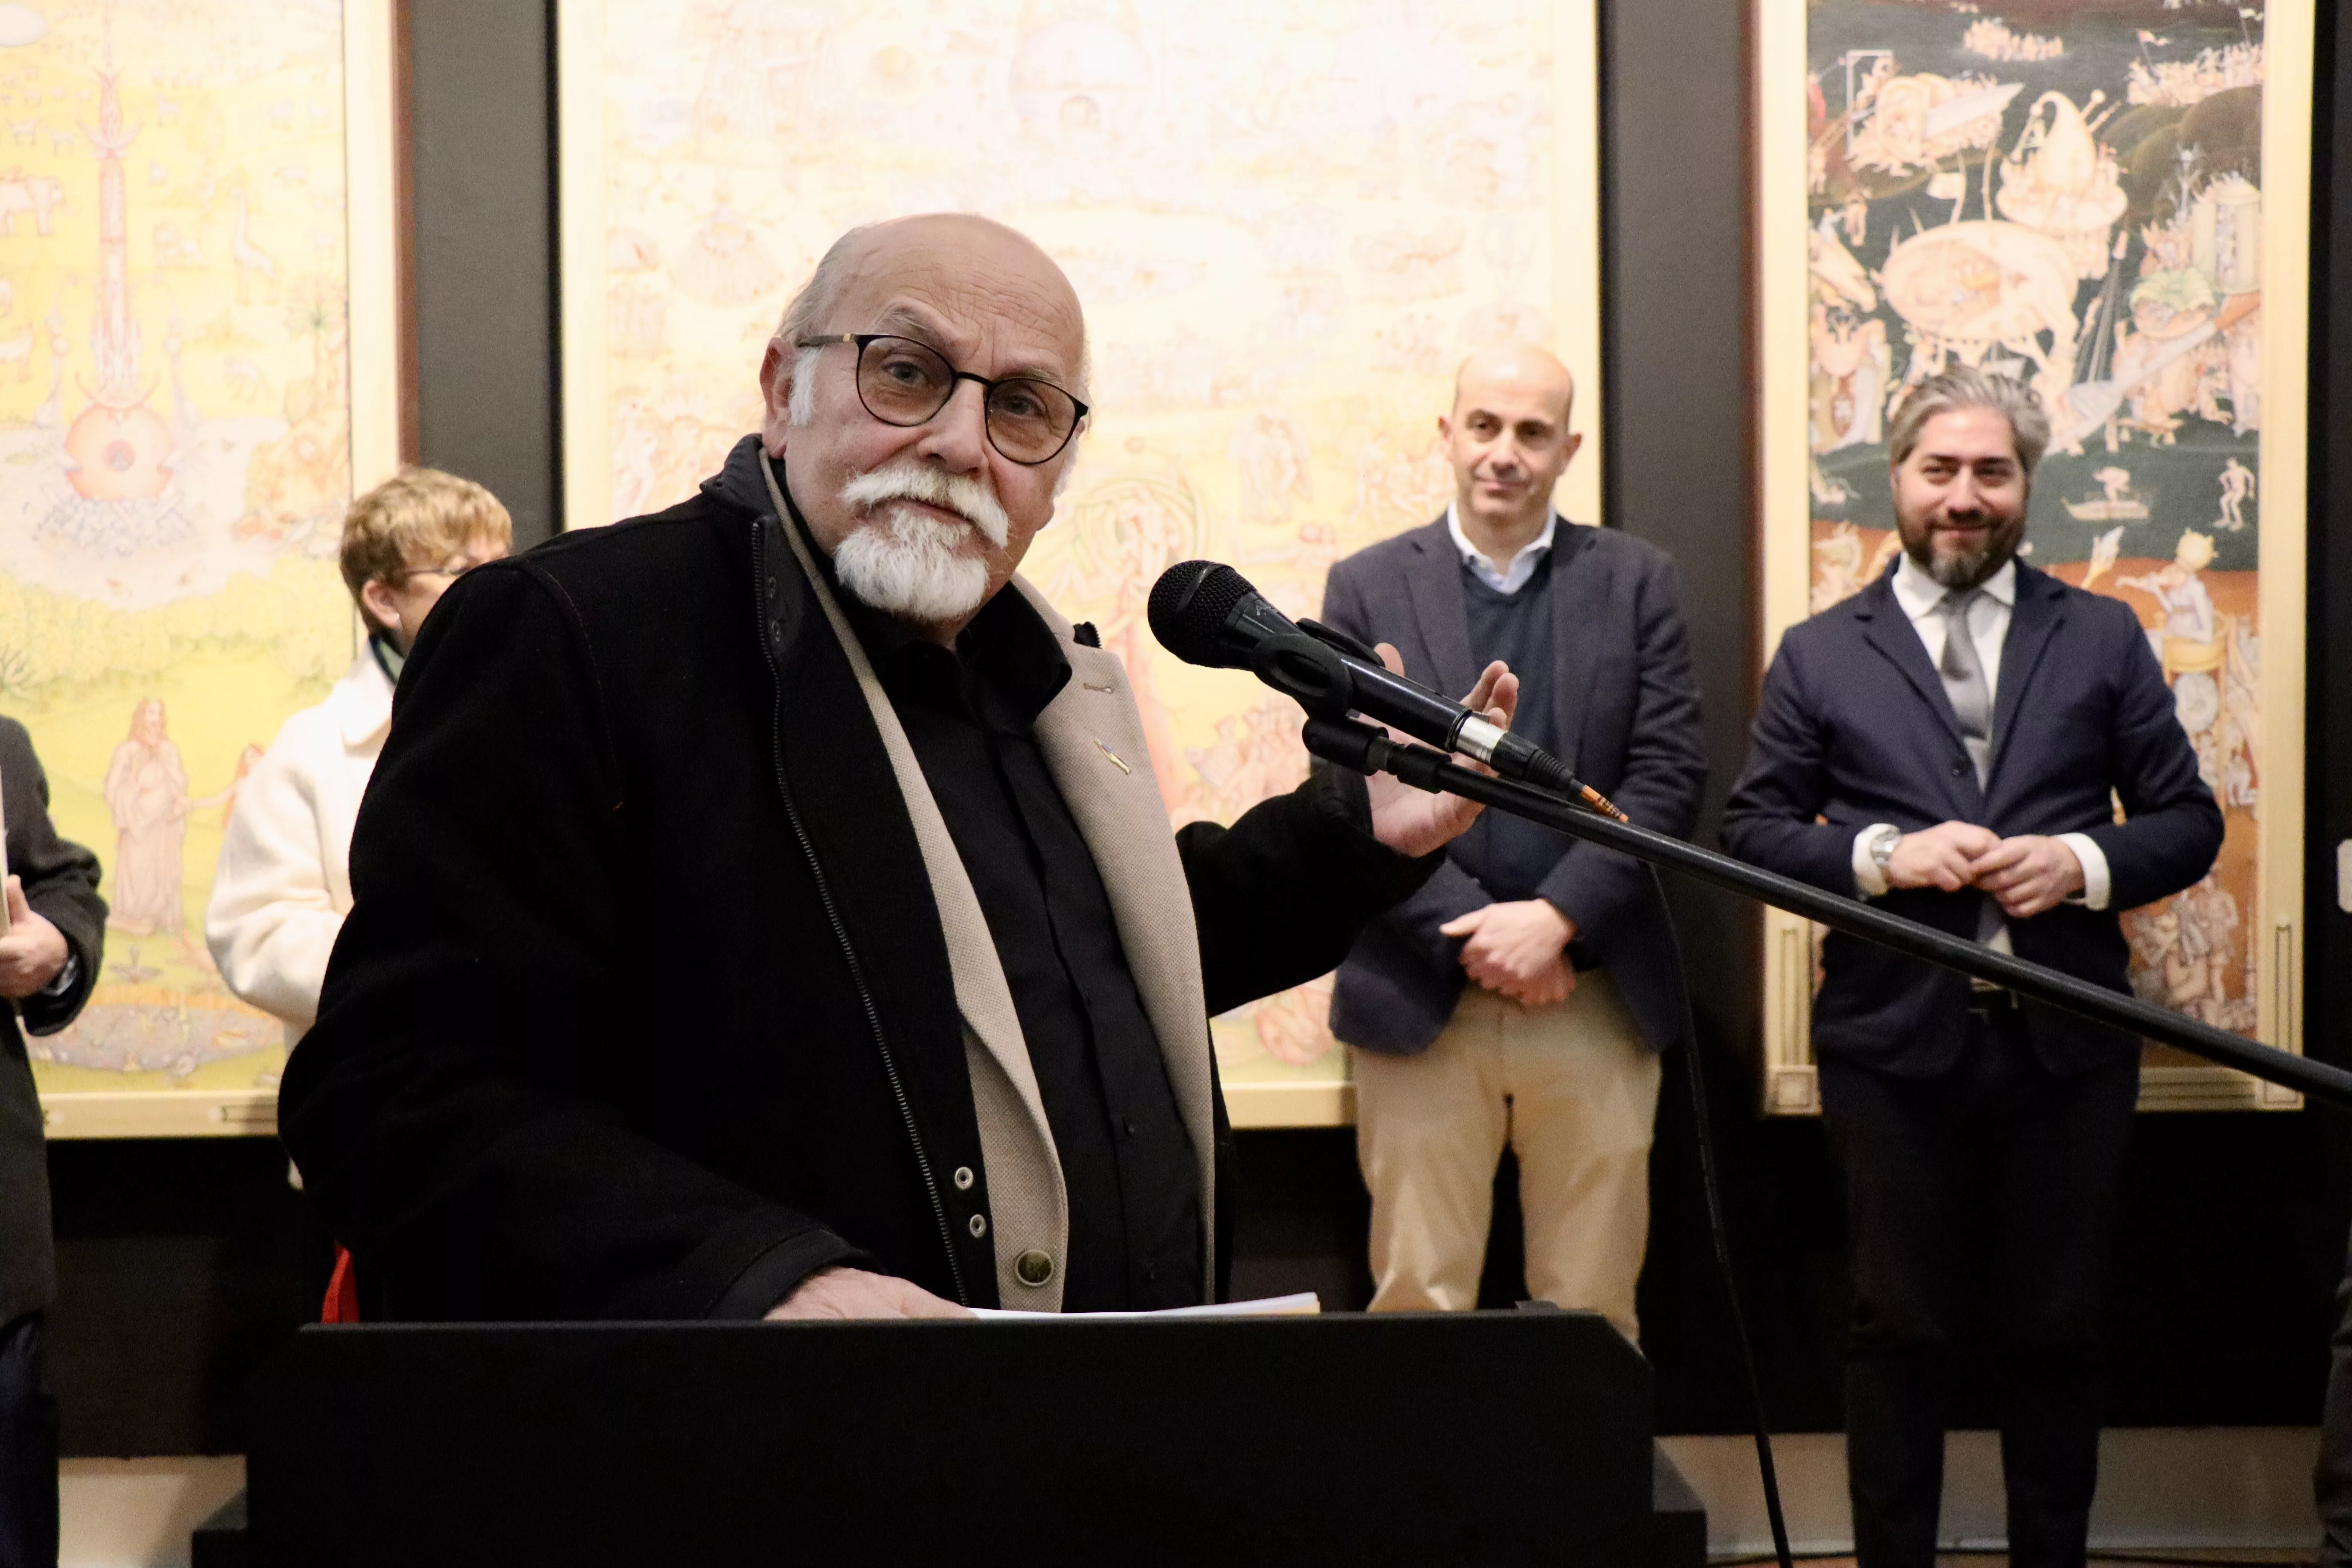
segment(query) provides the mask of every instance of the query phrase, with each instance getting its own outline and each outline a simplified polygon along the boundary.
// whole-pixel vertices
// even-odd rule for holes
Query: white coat
[[[362,654],[320,704],[292,715],[236,793],[205,919],[206,942],[228,988],[243,1000],[283,1020],[290,1047],[313,1023],[330,955],[352,900],[347,863],[356,813],[389,729],[394,688],[371,649]]]

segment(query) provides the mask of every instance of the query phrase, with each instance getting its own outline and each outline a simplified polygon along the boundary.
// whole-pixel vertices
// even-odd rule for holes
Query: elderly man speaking
[[[1124,669],[1013,575],[1052,507],[1087,414],[1085,324],[1069,282],[1025,237],[975,217],[927,216],[853,231],[833,246],[788,310],[760,369],[765,419],[693,498],[662,514],[575,535],[466,575],[418,640],[351,854],[356,905],[333,956],[320,1016],[285,1075],[283,1137],[355,1264],[363,1314],[408,1320],[955,1316],[967,1305],[1065,1310],[1175,1307],[1212,1299],[1226,1267],[1224,1124],[1207,1028],[1209,1015],[1330,970],[1369,917],[1417,887],[1474,813],[1463,803],[1333,774],[1172,840]],[[1494,665],[1466,700],[1507,719],[1517,680]]]

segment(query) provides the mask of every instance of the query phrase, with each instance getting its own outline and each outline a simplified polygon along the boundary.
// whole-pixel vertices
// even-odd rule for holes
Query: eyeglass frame
[[[939,348],[897,331],[830,334],[795,339],[795,349],[817,349],[846,343],[856,347],[859,365],[866,348],[874,342],[888,339],[905,342],[933,353],[946,365],[951,377],[947,395],[929,416],[910,424],[901,424],[876,413],[866,401],[862,386],[858,384],[857,365],[853,365],[853,384],[857,389],[861,405],[870,416],[895,428],[919,428],[933,421],[952,402],[956,383],[970,381],[982,387],[983,431],[992,447],[1008,461],[1025,467],[1040,467],[1063,454],[1090,411],[1090,405],[1060,385],[1039,375],[1019,374],[993,380],[957,368]],[[1068,429],[1054,450],[1036,459],[1021,459],[1005,453],[987,426],[987,399],[997,386],[1021,382],[1048,387],[1068,399],[1076,410]]]
[[[465,574],[489,562],[469,562],[453,570],[446,565],[404,566],[399,572],[381,580],[392,584],[404,586],[414,578],[420,575],[436,575],[448,577],[453,584]]]

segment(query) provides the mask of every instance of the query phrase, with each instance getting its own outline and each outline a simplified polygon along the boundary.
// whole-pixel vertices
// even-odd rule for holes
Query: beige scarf
[[[1101,875],[1122,944],[1195,1153],[1201,1184],[1203,1293],[1214,1284],[1214,1094],[1208,1022],[1188,885],[1123,667],[1115,654],[1075,643],[1069,624],[1017,575],[1012,584],[1039,612],[1074,668],[1072,679],[1035,720],[1032,733]],[[1059,1310],[1068,1243],[1068,1206],[1059,1162],[1012,998],[983,911],[894,708],[796,525],[771,460],[761,465],[778,519],[866,697],[913,825],[945,936],[985,1167],[999,1296],[1005,1308]],[[951,1222],[964,1224],[949,1192]]]

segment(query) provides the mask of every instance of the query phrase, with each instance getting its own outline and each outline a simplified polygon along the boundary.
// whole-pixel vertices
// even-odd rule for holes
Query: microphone
[[[1230,565],[1193,560],[1171,566],[1158,579],[1149,598],[1148,621],[1160,644],[1189,664],[1252,670],[1269,685],[1293,697],[1311,712],[1336,719],[1353,711],[1442,750],[1474,757],[1504,776],[1567,794],[1596,811],[1626,822],[1625,814],[1581,782],[1548,752],[1464,706],[1385,668],[1374,652],[1350,637],[1311,621],[1296,624],[1269,603]]]

